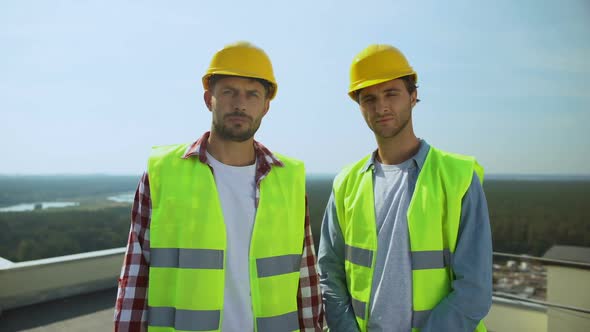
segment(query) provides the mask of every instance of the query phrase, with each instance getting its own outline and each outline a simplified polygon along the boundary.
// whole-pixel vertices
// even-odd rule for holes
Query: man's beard
[[[408,118],[401,121],[403,121],[398,128],[384,129],[380,130],[375,128],[370,128],[374,133],[377,136],[384,139],[396,137],[397,136],[406,128],[410,121],[411,117]]]
[[[252,138],[257,131],[260,125],[262,119],[255,119],[243,113],[239,112],[231,112],[233,113],[226,114],[224,118],[231,116],[237,116],[244,117],[250,120],[250,127],[245,129],[246,124],[248,123],[234,124],[230,126],[226,126],[223,121],[219,122],[213,121],[213,126],[215,131],[222,139],[237,142],[243,142],[248,140]]]

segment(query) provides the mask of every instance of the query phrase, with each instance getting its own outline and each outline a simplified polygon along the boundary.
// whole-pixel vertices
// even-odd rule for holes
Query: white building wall
[[[590,310],[590,270],[571,267],[553,266],[548,266],[547,302],[575,307],[583,309]],[[548,324],[549,332],[590,331],[590,314],[555,308],[549,308],[547,313],[548,317]]]

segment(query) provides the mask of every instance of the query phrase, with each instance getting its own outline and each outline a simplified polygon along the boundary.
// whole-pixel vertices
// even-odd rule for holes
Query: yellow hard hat
[[[408,62],[404,55],[396,48],[390,45],[378,44],[372,44],[360,52],[354,59],[350,68],[350,85],[348,94],[355,102],[357,91],[361,89],[405,76],[414,75],[417,83],[417,74]]]
[[[203,86],[205,90],[209,90],[209,78],[213,75],[227,75],[243,77],[264,79],[271,84],[271,88],[269,92],[269,98],[273,99],[276,94],[278,86],[275,79],[271,62],[268,56],[263,50],[252,44],[247,42],[239,42],[227,45],[216,53],[213,57],[206,73],[202,79]]]

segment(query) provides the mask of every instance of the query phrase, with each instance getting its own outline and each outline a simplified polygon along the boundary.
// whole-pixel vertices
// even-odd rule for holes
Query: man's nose
[[[380,115],[382,115],[388,113],[390,110],[390,106],[381,99],[377,99],[376,102],[376,113]]]
[[[234,94],[233,103],[233,105],[234,109],[243,111],[244,110],[246,109],[246,98],[245,94],[241,93],[242,92],[238,92]]]

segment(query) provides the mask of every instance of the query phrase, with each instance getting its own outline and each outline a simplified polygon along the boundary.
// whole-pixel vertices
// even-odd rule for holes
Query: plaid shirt
[[[114,316],[115,326],[114,330],[118,332],[129,331],[147,331],[147,301],[150,248],[149,232],[151,217],[151,203],[148,173],[144,173],[136,191],[132,210],[131,227],[123,266],[121,272]],[[299,286],[297,297],[299,323],[301,331],[322,331],[323,314],[314,247],[309,218],[309,212],[306,199],[305,230],[305,237],[303,245]],[[271,170],[271,166],[283,167],[283,163],[272,154],[266,147],[255,141],[254,145],[257,164],[255,179],[256,185],[256,207],[260,196],[260,183]],[[196,157],[203,163],[211,166],[207,159],[206,153],[209,132],[206,132],[201,138],[189,146],[183,157],[185,159]]]

